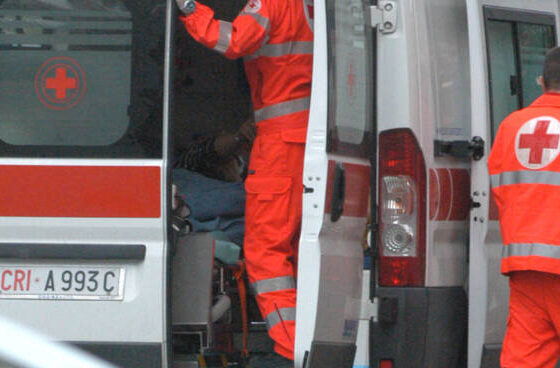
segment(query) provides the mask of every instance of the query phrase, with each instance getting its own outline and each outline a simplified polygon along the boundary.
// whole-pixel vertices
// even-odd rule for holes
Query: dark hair
[[[560,47],[556,47],[548,51],[546,55],[543,70],[543,75],[544,89],[548,91],[551,90],[560,90]]]

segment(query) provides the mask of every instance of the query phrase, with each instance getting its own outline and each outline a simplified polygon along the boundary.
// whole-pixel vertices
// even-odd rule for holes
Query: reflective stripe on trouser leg
[[[296,288],[295,280],[293,276],[281,276],[283,277],[278,277],[260,280],[255,282],[250,285],[255,295],[276,291]]]
[[[250,174],[246,181],[247,200],[246,205],[246,226],[244,252],[249,280],[258,293],[256,300],[262,315],[266,319],[277,310],[293,310],[296,306],[296,296],[295,281],[291,281],[295,273],[293,261],[296,251],[293,242],[300,228],[301,216],[303,159],[304,153],[304,144],[283,142],[280,132],[263,136],[258,135],[253,145],[250,164]],[[281,324],[273,324],[268,332],[276,344],[275,349],[278,353],[293,360],[295,320],[288,320]],[[287,181],[291,184],[289,190],[278,184]]]
[[[270,330],[280,324],[290,321],[295,321],[296,315],[296,308],[280,308],[282,309],[277,309],[268,314],[265,318],[266,325],[268,330]]]

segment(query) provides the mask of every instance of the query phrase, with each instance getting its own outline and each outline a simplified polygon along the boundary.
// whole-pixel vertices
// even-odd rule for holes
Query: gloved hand
[[[176,3],[180,11],[187,15],[188,15],[194,12],[196,8],[196,4],[194,0],[176,0]]]

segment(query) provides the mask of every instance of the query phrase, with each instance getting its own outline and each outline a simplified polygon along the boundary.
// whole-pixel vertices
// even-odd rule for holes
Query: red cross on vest
[[[556,134],[546,134],[551,121],[545,120],[539,120],[536,125],[533,134],[521,134],[519,140],[519,149],[530,149],[529,164],[541,164],[544,149],[556,149],[558,146],[560,135]]]
[[[62,67],[57,67],[55,73],[55,78],[47,78],[46,83],[46,89],[55,89],[55,99],[66,99],[66,89],[73,89],[77,88],[77,82],[75,78],[67,78],[67,72],[66,68]]]

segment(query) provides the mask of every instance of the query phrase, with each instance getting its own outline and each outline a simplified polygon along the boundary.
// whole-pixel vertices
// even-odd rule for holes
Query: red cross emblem
[[[261,8],[261,1],[259,0],[249,0],[249,1],[246,5],[244,11],[246,13],[258,13],[258,12]]]
[[[66,74],[67,74],[67,69],[64,67],[56,67],[55,78],[47,78],[46,83],[46,89],[55,89],[55,99],[65,99],[67,89],[75,89],[77,85],[77,81],[76,78],[68,78]]]
[[[547,165],[554,160],[560,151],[559,142],[560,144],[560,122],[554,118],[548,117],[540,117],[526,122],[518,131],[516,139],[516,154],[519,161],[523,166],[533,169],[538,169]]]
[[[85,94],[86,86],[86,79],[84,71],[78,63],[73,59],[65,57],[55,57],[48,60],[42,64],[35,76],[35,90],[40,102],[49,109],[56,110],[67,110],[77,105]]]

